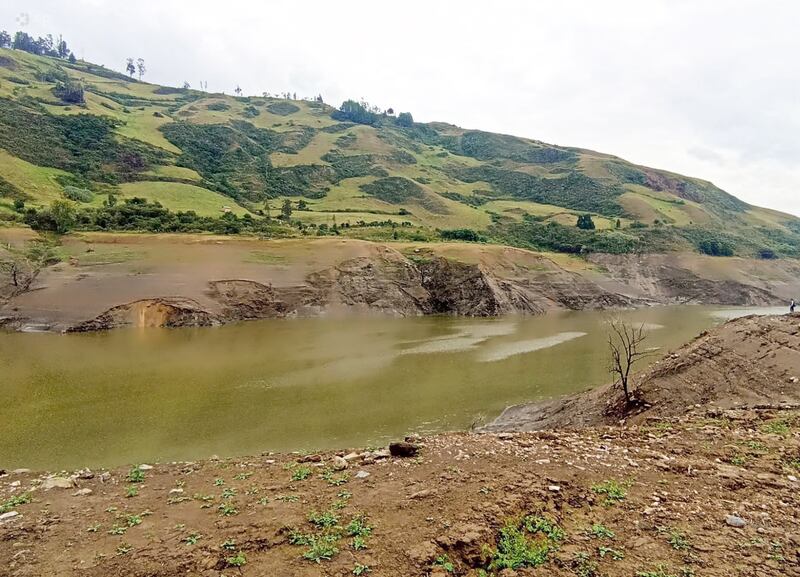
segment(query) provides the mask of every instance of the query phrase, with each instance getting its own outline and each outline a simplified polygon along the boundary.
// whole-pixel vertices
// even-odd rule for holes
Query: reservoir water
[[[576,392],[608,381],[606,312],[567,312],[542,316],[484,319],[433,317],[403,319],[354,317],[258,321],[216,328],[186,329],[133,329],[91,334],[0,333],[0,468],[69,468],[253,454],[266,452],[377,445],[412,432],[427,433],[466,428],[493,418],[508,405]],[[645,323],[649,331],[648,345],[665,350],[680,345],[711,326],[745,313],[786,311],[676,306],[621,312],[620,316],[634,323]]]

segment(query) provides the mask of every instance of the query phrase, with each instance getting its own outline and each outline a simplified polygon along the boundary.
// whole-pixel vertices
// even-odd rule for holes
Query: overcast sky
[[[412,112],[417,121],[436,120],[615,154],[634,162],[707,179],[748,202],[799,214],[800,164],[800,2],[789,0],[707,0],[415,1],[394,2],[335,0],[274,1],[140,0],[133,2],[102,0],[3,0],[0,10],[0,28],[23,29],[34,35],[62,34],[79,57],[121,70],[127,56],[145,58],[148,81],[176,85],[208,81],[209,90],[232,92],[238,83],[247,94],[290,91],[303,96],[321,93],[327,102],[338,106],[345,98],[363,98],[380,107]]]

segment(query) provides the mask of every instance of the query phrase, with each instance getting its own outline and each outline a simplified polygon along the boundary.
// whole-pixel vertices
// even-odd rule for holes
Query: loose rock
[[[392,457],[413,457],[417,455],[419,450],[417,445],[404,441],[400,442],[394,442],[389,445],[389,451]]]

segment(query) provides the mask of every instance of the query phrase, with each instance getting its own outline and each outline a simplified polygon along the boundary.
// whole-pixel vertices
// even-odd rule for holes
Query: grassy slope
[[[332,173],[331,153],[345,157],[369,155],[373,168],[389,176],[407,178],[418,185],[420,192],[416,197],[391,201],[364,192],[360,186],[378,181],[379,175],[363,173],[305,187],[290,193],[293,202],[305,197],[310,210],[296,211],[294,217],[310,223],[382,220],[406,221],[428,227],[486,229],[493,222],[519,222],[528,214],[542,221],[573,225],[578,213],[593,212],[598,229],[613,228],[618,217],[623,230],[636,220],[652,225],[657,220],[669,226],[697,226],[746,233],[750,227],[762,226],[788,235],[792,216],[745,205],[701,180],[636,166],[609,155],[587,150],[557,147],[536,141],[463,129],[443,123],[416,126],[421,132],[436,130],[434,140],[385,122],[381,127],[354,125],[335,132],[322,131],[339,124],[330,117],[331,108],[314,103],[266,98],[241,98],[191,91],[171,90],[109,74],[108,70],[83,62],[73,65],[16,51],[0,50],[0,96],[27,103],[38,102],[41,110],[54,115],[90,114],[106,116],[118,122],[115,132],[172,154],[167,166],[153,166],[137,178],[171,180],[172,184],[124,184],[121,190],[126,196],[132,191],[176,209],[193,209],[205,214],[217,213],[221,204],[234,205],[235,200],[218,198],[223,189],[205,179],[208,175],[171,163],[188,164],[179,157],[182,151],[159,127],[178,121],[204,126],[229,126],[243,121],[285,140],[265,154],[275,169],[289,171],[317,166]],[[33,206],[47,204],[61,194],[52,169],[24,163],[4,152],[0,153],[0,176],[26,192]],[[54,85],[43,80],[40,73],[58,68],[87,85],[86,106],[62,106],[51,92]],[[568,185],[564,195],[551,195],[546,202],[531,192],[531,182],[510,191],[501,180],[521,175],[545,184],[562,181],[566,174],[591,180]],[[264,186],[255,185],[256,194],[270,193],[272,209],[276,212],[284,197]],[[591,210],[593,196],[612,190],[612,204]],[[248,210],[262,208],[250,195],[252,203],[242,200]],[[291,103],[297,110],[279,110]],[[233,153],[242,143],[230,145]],[[401,208],[412,215],[398,215]],[[310,135],[304,142],[303,130]]]

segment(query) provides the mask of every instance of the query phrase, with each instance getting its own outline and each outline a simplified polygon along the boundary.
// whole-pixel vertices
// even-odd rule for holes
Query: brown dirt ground
[[[44,489],[48,474],[15,471],[0,477],[0,504],[28,493],[33,501],[9,506],[17,515],[0,521],[0,575],[113,577],[118,576],[345,576],[366,565],[371,576],[478,576],[490,566],[501,546],[501,529],[523,517],[557,524],[565,533],[561,539],[547,537],[533,526],[517,535],[519,543],[550,548],[540,566],[489,571],[498,576],[591,576],[703,577],[800,575],[800,409],[777,404],[766,408],[763,400],[782,401],[790,383],[776,378],[796,369],[797,317],[736,320],[667,357],[647,374],[656,401],[650,409],[621,425],[523,433],[498,432],[449,434],[416,440],[421,450],[417,457],[393,458],[378,450],[357,450],[343,473],[330,470],[339,460],[334,453],[263,455],[231,460],[156,464],[136,484],[127,479],[130,470],[61,473],[72,487]],[[335,525],[327,530],[337,551],[318,563],[303,557],[312,547],[296,541],[324,534],[310,519]],[[357,551],[346,528],[360,515],[373,530]],[[744,519],[743,527],[732,527],[725,519],[732,514]],[[728,377],[740,369],[744,376],[728,387]],[[735,366],[729,363],[747,353],[750,362]],[[745,408],[735,404],[741,400],[761,406]],[[704,383],[683,389],[678,383]],[[619,492],[612,500],[603,489]]]

